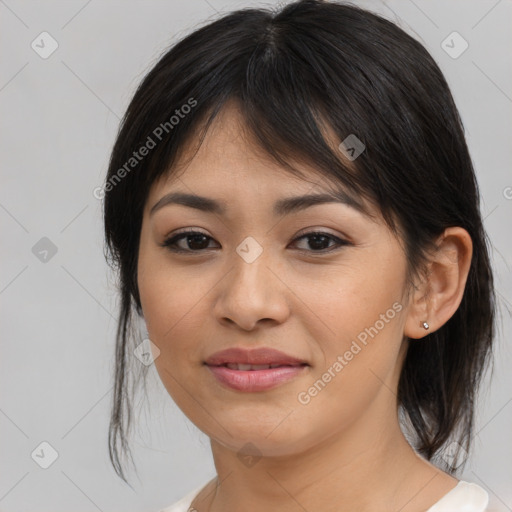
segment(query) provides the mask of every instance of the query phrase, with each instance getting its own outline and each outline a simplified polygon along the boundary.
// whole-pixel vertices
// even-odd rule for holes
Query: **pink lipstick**
[[[309,365],[305,361],[273,349],[263,347],[251,350],[239,348],[232,348],[215,353],[204,362],[217,380],[228,387],[240,391],[249,392],[266,391],[289,381],[304,372]]]

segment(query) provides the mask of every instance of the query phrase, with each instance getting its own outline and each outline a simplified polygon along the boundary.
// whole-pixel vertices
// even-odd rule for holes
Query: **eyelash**
[[[177,253],[201,253],[208,249],[193,250],[191,249],[184,249],[173,247],[179,240],[195,235],[203,235],[208,239],[213,240],[213,238],[201,232],[192,230],[183,231],[168,238],[160,245],[172,252]],[[350,242],[344,240],[329,233],[318,231],[310,231],[312,232],[303,233],[291,242],[295,242],[303,238],[319,236],[327,237],[335,241],[338,247],[334,246],[326,249],[316,250],[299,250],[302,252],[326,254],[340,249],[344,246],[350,245]]]

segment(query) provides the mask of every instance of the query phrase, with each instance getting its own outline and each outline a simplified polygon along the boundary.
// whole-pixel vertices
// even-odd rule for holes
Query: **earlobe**
[[[453,315],[461,303],[470,267],[472,255],[472,239],[466,230],[460,227],[451,227],[446,229],[436,242],[437,250],[430,255],[428,265],[428,271],[422,282],[417,286],[411,297],[408,315],[405,326],[404,335],[410,338],[420,339],[443,326]]]
[[[414,290],[411,294],[406,322],[404,328],[404,335],[412,339],[418,339],[424,337],[432,331],[432,324],[429,309],[429,282],[428,277],[431,272],[427,268],[420,282],[414,285]]]

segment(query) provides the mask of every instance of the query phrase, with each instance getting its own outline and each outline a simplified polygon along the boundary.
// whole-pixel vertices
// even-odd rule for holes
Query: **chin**
[[[262,421],[261,416],[256,414],[252,417],[241,423],[240,418],[233,418],[233,421],[225,417],[215,416],[218,423],[210,424],[209,428],[201,429],[204,433],[217,442],[235,452],[254,449],[262,456],[282,456],[291,455],[307,448],[303,446],[305,438],[311,438],[313,434],[300,430],[298,426],[282,420],[287,416],[267,417],[266,421]]]
[[[300,438],[296,440],[292,439],[289,435],[282,438],[273,436],[269,437],[266,432],[259,435],[252,435],[248,434],[247,436],[237,432],[231,438],[224,434],[221,438],[214,436],[210,436],[215,442],[236,453],[237,457],[242,458],[249,456],[257,458],[262,457],[286,457],[294,455],[304,451],[307,447],[302,446]]]

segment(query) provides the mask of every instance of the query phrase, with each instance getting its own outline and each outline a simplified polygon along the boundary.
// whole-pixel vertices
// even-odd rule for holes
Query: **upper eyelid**
[[[344,239],[348,241],[348,237],[342,233],[340,234],[335,234],[328,231],[329,228],[318,227],[318,228],[312,227],[314,228],[305,228],[299,231],[297,235],[293,238],[295,239],[302,236],[310,234],[320,233],[339,238],[340,239]],[[173,234],[166,235],[165,239],[169,239],[182,234],[195,233],[199,233],[214,239],[214,237],[205,232],[201,230],[203,228],[183,228],[179,230],[171,233]]]
[[[303,230],[299,231],[297,235],[294,238],[294,240],[300,237],[311,234],[326,234],[335,238],[342,239],[346,239],[345,235],[341,234],[342,235],[335,234],[328,231],[324,228],[305,228],[305,230]]]
[[[307,235],[322,234],[330,236],[337,239],[344,240],[348,241],[346,235],[338,235],[325,230],[324,228],[306,228],[305,227],[306,231],[301,231],[294,237],[292,241]],[[198,229],[194,228],[190,229],[184,227],[183,231],[178,231],[166,236],[164,240],[169,240],[174,238],[180,235],[195,234],[201,234],[215,240],[212,236]]]

